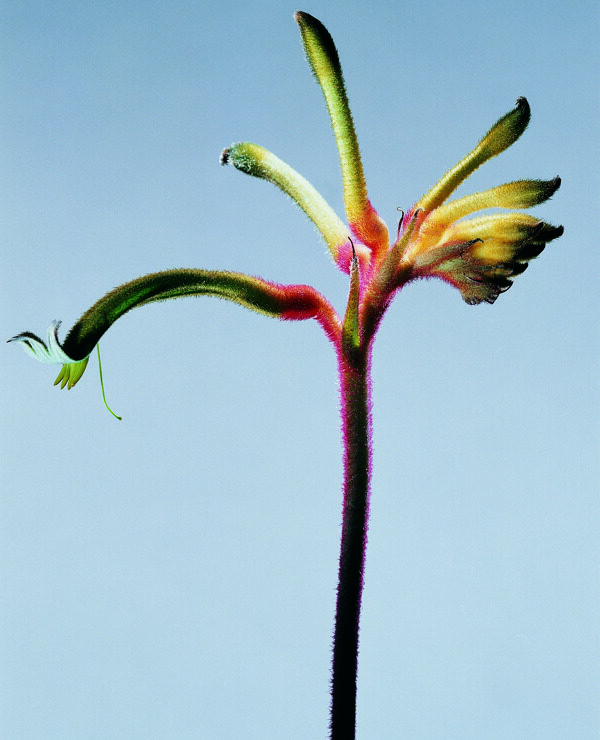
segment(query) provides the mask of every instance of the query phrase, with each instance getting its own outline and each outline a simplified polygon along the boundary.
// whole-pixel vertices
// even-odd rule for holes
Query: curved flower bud
[[[350,288],[346,311],[342,328],[342,344],[346,351],[352,352],[360,347],[360,328],[359,319],[360,297],[360,275],[359,262],[356,255],[353,244],[351,243],[353,255],[350,268]]]
[[[404,254],[404,260],[410,261],[423,253],[444,243],[443,236],[448,227],[473,212],[490,208],[522,209],[538,205],[550,198],[560,186],[561,178],[557,177],[552,180],[526,180],[507,183],[488,190],[466,196],[449,202],[420,217],[418,233],[412,241]]]
[[[322,235],[334,260],[338,262],[340,246],[348,240],[348,228],[341,220],[317,190],[302,175],[266,149],[250,142],[242,142],[233,145],[222,152],[220,159],[222,166],[230,163],[237,169],[249,175],[272,182],[291,198],[313,222]]]
[[[560,177],[548,181],[542,180],[525,180],[508,183],[452,201],[435,209],[426,219],[421,230],[422,235],[436,230],[473,212],[489,208],[523,209],[528,208],[541,204],[550,198],[560,186],[561,182]]]
[[[460,184],[481,165],[489,159],[499,154],[514,143],[521,135],[529,123],[530,117],[530,108],[526,98],[522,97],[517,99],[515,108],[497,121],[474,149],[456,165],[426,194],[419,200],[416,206],[428,212],[441,205]]]
[[[355,236],[377,254],[386,250],[388,246],[388,229],[371,204],[367,192],[361,157],[338,54],[332,37],[319,20],[304,12],[296,12],[295,18],[300,28],[304,48],[313,72],[322,90],[328,109],[339,154],[343,180],[345,206],[349,224]]]
[[[55,383],[60,383],[62,387],[75,385],[84,372],[90,353],[103,335],[117,319],[134,308],[158,301],[186,296],[209,295],[229,300],[263,314],[289,320],[301,320],[314,318],[321,323],[329,337],[335,342],[340,333],[340,321],[334,310],[322,295],[312,287],[303,285],[280,285],[239,273],[189,269],[182,269],[154,273],[135,279],[112,290],[85,312],[68,333],[63,343],[59,342],[57,333],[60,322],[52,322],[45,342],[31,332],[23,332],[8,341],[19,341],[30,355],[43,362],[64,364]]]

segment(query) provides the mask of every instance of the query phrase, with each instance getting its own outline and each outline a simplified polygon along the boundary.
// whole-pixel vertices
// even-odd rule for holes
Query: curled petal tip
[[[61,364],[62,367],[54,384],[61,383],[61,388],[67,386],[70,390],[82,376],[88,363],[88,356],[76,362],[65,353],[58,339],[58,332],[61,322],[55,320],[50,325],[47,332],[46,342],[31,332],[23,332],[11,338],[8,342],[18,341],[26,353],[41,362],[49,364]]]
[[[327,30],[321,22],[315,17],[308,13],[304,11],[296,11],[294,14],[294,19],[299,25],[303,25],[311,27],[330,36],[329,32]]]
[[[515,108],[520,108],[524,111],[529,111],[530,114],[530,107],[527,98],[523,96],[520,96],[516,99],[515,104]]]
[[[544,249],[547,243],[561,236],[564,230],[562,226],[554,226],[526,214],[512,213],[506,214],[482,216],[471,220],[461,220],[447,228],[436,245],[415,255],[415,264],[421,276],[439,277],[458,288],[464,300],[471,306],[482,302],[493,303],[499,295],[509,289],[515,277],[526,271],[528,261],[538,256]]]
[[[46,342],[32,332],[23,332],[9,339],[8,342],[18,341],[26,353],[41,362],[52,364],[57,363],[67,363],[73,361],[63,350],[58,339],[58,330],[61,324],[61,321],[53,320],[47,331]]]
[[[536,200],[532,201],[531,205],[536,205],[551,198],[561,186],[561,178],[558,176],[548,181],[539,181],[539,194]]]
[[[496,156],[510,146],[519,138],[526,128],[530,120],[531,114],[529,103],[525,97],[520,97],[516,100],[514,109],[499,119],[486,134],[480,142],[479,147],[483,156],[482,161],[490,157]]]
[[[530,107],[525,97],[519,97],[513,109],[499,119],[489,130],[474,149],[456,165],[427,193],[420,200],[418,204],[426,210],[430,211],[440,206],[463,181],[487,160],[498,155],[518,140],[528,125],[531,114]]]

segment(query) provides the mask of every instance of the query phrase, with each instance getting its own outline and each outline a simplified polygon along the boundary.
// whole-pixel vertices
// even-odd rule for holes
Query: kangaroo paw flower
[[[110,291],[83,314],[60,343],[57,333],[59,322],[51,324],[45,341],[28,331],[13,337],[33,358],[62,366],[55,383],[72,389],[84,373],[90,353],[113,323],[132,309],[158,301],[204,294],[230,301],[262,314],[284,320],[316,319],[337,351],[344,447],[344,501],[332,668],[330,737],[354,737],[360,612],[368,523],[371,465],[371,358],[374,336],[395,294],[412,279],[437,277],[456,287],[467,304],[493,303],[544,249],[546,244],[562,235],[564,227],[552,225],[520,211],[548,200],[560,186],[560,180],[519,180],[449,201],[449,197],[473,171],[514,143],[527,127],[531,113],[526,98],[519,98],[513,108],[490,128],[478,145],[423,195],[401,220],[394,243],[390,244],[387,227],[369,201],[358,143],[337,50],[327,29],[307,12],[295,14],[308,60],[326,100],[340,160],[347,226],[309,182],[283,161],[259,145],[241,141],[222,151],[221,163],[275,184],[296,203],[318,228],[338,268],[349,275],[348,299],[343,319],[317,290],[307,285],[282,285],[240,273],[194,269],[175,269],[139,277]],[[496,208],[509,209],[506,213],[474,216],[478,212]],[[99,352],[99,369],[103,399],[106,404]]]
[[[527,214],[510,213],[465,219],[469,215],[485,209],[525,209],[541,204],[553,196],[562,183],[559,177],[549,180],[519,180],[446,202],[448,197],[463,180],[490,157],[495,156],[516,141],[529,122],[530,110],[526,100],[519,98],[515,109],[500,119],[479,143],[476,148],[447,173],[412,209],[411,214],[419,213],[416,227],[398,262],[398,274],[404,282],[421,277],[438,277],[458,288],[464,300],[472,305],[484,302],[492,303],[512,285],[512,278],[525,271],[528,261],[540,254],[548,242],[562,235],[563,227],[549,225]]]
[[[440,244],[421,253],[415,259],[416,272],[421,276],[438,277],[458,288],[466,303],[473,305],[483,302],[492,303],[512,285],[512,279],[526,270],[528,261],[538,256],[549,242],[561,236],[563,232],[563,226],[553,226],[528,215],[515,213],[481,217],[456,223],[445,230],[440,239]]]
[[[57,333],[60,322],[55,321],[49,326],[46,343],[32,332],[24,332],[7,341],[18,341],[27,353],[42,362],[63,364],[55,385],[61,382],[61,388],[72,388],[82,376],[90,354],[100,339],[113,323],[130,310],[153,302],[189,296],[209,295],[231,301],[262,314],[288,320],[316,319],[323,327],[327,335],[334,341],[339,332],[340,321],[335,311],[322,295],[312,287],[304,285],[281,285],[243,274],[224,271],[183,269],[153,273],[133,280],[110,291],[85,312],[69,331],[63,343],[59,342]]]
[[[52,323],[45,341],[28,331],[13,337],[32,356],[44,362],[55,362],[63,365],[56,382],[71,389],[83,375],[91,351],[111,325],[126,312],[152,302],[187,296],[210,295],[232,301],[265,315],[291,320],[317,319],[339,353],[358,354],[370,345],[382,318],[397,290],[417,278],[437,277],[458,288],[467,304],[493,303],[543,250],[546,244],[562,235],[563,229],[514,210],[531,208],[549,199],[560,186],[560,177],[549,180],[518,180],[449,201],[450,196],[472,172],[516,142],[527,127],[531,114],[527,99],[519,97],[513,109],[497,120],[475,147],[414,204],[401,221],[394,243],[390,244],[387,227],[369,200],[359,147],[338,53],[332,38],[322,23],[306,12],[295,13],[308,61],[324,96],[331,121],[340,160],[347,225],[343,222],[316,189],[298,172],[263,147],[245,141],[223,150],[220,161],[250,175],[272,182],[293,200],[318,228],[337,267],[350,275],[350,290],[343,320],[320,293],[306,285],[281,285],[239,273],[191,269],[170,270],[137,278],[109,292],[82,315],[60,343],[57,336],[58,322]],[[508,213],[474,216],[478,211],[509,208]]]

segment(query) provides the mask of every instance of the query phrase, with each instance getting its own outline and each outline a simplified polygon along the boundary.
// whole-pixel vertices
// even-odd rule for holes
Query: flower
[[[74,360],[65,353],[58,339],[58,332],[61,322],[54,319],[47,331],[47,338],[46,342],[31,332],[23,332],[11,338],[7,342],[18,342],[27,354],[44,363],[55,364],[62,364],[59,374],[53,385],[61,384],[61,388],[66,387],[70,390],[81,378],[88,364],[89,354],[80,360]]]
[[[48,329],[46,342],[30,331],[22,332],[7,341],[19,343],[28,354],[41,362],[63,365],[55,383],[70,389],[77,383],[85,371],[90,354],[102,336],[114,322],[130,310],[153,302],[189,296],[209,295],[234,302],[262,314],[287,320],[300,320],[314,318],[321,324],[328,335],[334,336],[339,322],[334,310],[321,294],[312,287],[304,285],[282,285],[236,272],[193,269],[177,269],[148,274],[121,285],[105,295],[84,313],[73,326],[62,343],[58,340],[59,321],[53,321]]]
[[[306,13],[298,12],[296,16],[309,62],[325,97],[338,149],[343,182],[347,227],[318,193],[302,176],[274,155],[256,144],[241,142],[224,151],[220,162],[232,164],[243,173],[271,181],[291,197],[318,227],[336,264],[343,272],[350,273],[353,257],[357,258],[360,269],[361,314],[364,320],[370,316],[374,322],[369,328],[363,322],[362,331],[374,330],[395,291],[414,279],[437,277],[458,288],[467,304],[492,303],[511,286],[514,278],[526,270],[528,261],[539,255],[547,243],[563,234],[563,226],[554,226],[514,210],[532,207],[550,198],[560,186],[560,179],[516,181],[448,202],[448,198],[474,170],[513,144],[525,130],[530,120],[530,106],[524,97],[518,98],[514,108],[496,122],[473,150],[445,175],[409,210],[398,231],[396,241],[390,246],[387,227],[373,207],[368,197],[359,149],[338,55],[332,37],[319,21]],[[465,220],[471,214],[492,208],[512,209],[510,213],[480,216]]]

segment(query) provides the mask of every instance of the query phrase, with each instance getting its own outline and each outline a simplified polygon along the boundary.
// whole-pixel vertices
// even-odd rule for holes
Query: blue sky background
[[[524,94],[530,101],[533,121],[516,145],[471,176],[461,194],[520,178],[562,176],[562,190],[536,213],[566,230],[494,306],[468,307],[448,285],[429,281],[407,287],[386,316],[374,352],[374,482],[361,637],[358,737],[463,740],[597,738],[600,727],[598,393],[599,13],[595,2],[414,3],[311,2],[302,7],[327,25],[340,51],[372,200],[393,229],[399,207],[408,208]],[[57,370],[32,362],[13,344],[2,351],[2,679],[0,734],[8,738],[325,738],[327,725],[329,668],[339,539],[341,455],[334,353],[316,323],[279,323],[213,299],[191,299],[143,308],[119,320],[101,344],[108,401],[125,419],[119,424],[103,409],[95,359],[72,392],[51,388]],[[313,284],[342,309],[348,284],[328,259],[314,227],[273,187],[218,165],[221,148],[241,139],[260,142],[297,168],[342,212],[337,155],[322,99],[304,58],[292,6],[284,2],[6,2],[1,7],[4,144],[2,148],[2,337],[27,329],[41,334],[55,317],[67,328],[105,291],[140,274],[174,266],[234,269],[279,281]]]

